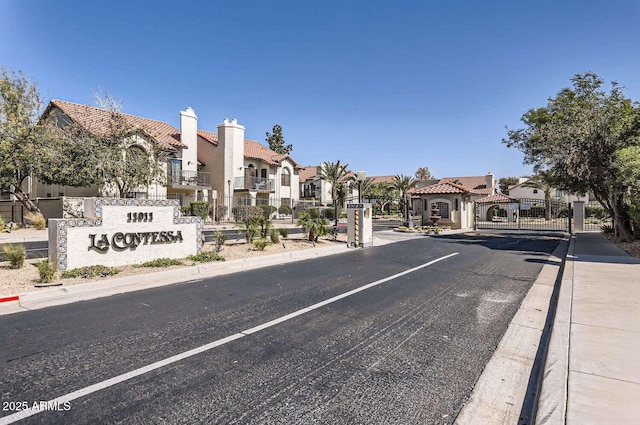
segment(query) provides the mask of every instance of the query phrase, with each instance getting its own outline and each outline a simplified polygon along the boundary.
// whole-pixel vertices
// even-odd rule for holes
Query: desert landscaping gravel
[[[242,259],[307,249],[319,249],[338,243],[346,243],[346,235],[340,234],[336,241],[321,237],[318,242],[314,243],[304,239],[304,235],[300,234],[289,235],[286,239],[281,238],[280,243],[268,245],[262,252],[256,249],[253,244],[248,244],[242,239],[230,239],[223,246],[219,254],[227,261]],[[12,296],[40,289],[35,286],[39,281],[39,274],[35,264],[38,260],[27,260],[21,269],[11,269],[8,262],[0,263],[0,297]],[[174,266],[162,268],[154,268],[127,266],[117,267],[121,270],[117,275],[105,277],[83,278],[58,278],[54,284],[65,286],[80,284],[91,281],[158,272],[165,270],[182,267],[189,267],[196,263],[184,259],[185,266]],[[14,232],[13,236],[19,235],[27,237],[43,232],[30,229],[21,229]],[[211,243],[205,243],[202,251],[213,251],[215,246]],[[3,243],[1,235],[0,236],[0,243]]]

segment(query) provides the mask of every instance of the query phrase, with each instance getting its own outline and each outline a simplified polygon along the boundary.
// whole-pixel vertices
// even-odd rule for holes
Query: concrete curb
[[[560,242],[541,271],[513,318],[490,360],[485,367],[472,392],[469,399],[456,418],[455,424],[463,425],[470,424],[497,425],[517,423],[528,386],[529,377],[532,369],[546,320],[553,288],[560,271],[562,259],[567,253],[568,242],[566,239]]]
[[[226,262],[217,262],[145,274],[84,283],[70,286],[63,286],[6,297],[8,301],[18,301],[0,304],[0,315],[10,314],[52,306],[104,297],[117,294],[169,285],[175,283],[185,282],[190,280],[217,276],[315,258],[342,253],[349,250],[345,243],[335,246],[295,251],[273,255],[235,260]]]
[[[569,245],[559,295],[555,320],[554,321],[545,365],[535,424],[564,424],[566,415],[568,388],[567,389],[569,361],[569,345],[573,288],[574,262],[576,237],[572,236]]]

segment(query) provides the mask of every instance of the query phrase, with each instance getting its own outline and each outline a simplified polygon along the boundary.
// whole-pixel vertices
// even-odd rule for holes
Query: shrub
[[[167,267],[175,265],[184,265],[181,260],[177,259],[163,258],[160,258],[150,261],[134,266],[135,267],[143,267],[160,268]]]
[[[213,240],[215,247],[215,252],[219,252],[226,241],[227,240],[227,236],[221,231],[215,231],[213,235]]]
[[[247,206],[243,205],[241,206],[237,206],[232,209],[232,213],[236,221],[243,221],[249,218],[261,216],[263,215],[263,209],[257,206]]]
[[[36,263],[36,267],[38,268],[40,280],[41,283],[49,283],[54,281],[57,269],[56,263],[52,263],[46,260]]]
[[[3,217],[0,216],[0,232],[4,232],[6,227],[6,223]]]
[[[259,217],[253,216],[249,217],[237,224],[237,227],[241,230],[239,231],[244,233],[247,243],[252,243],[254,238],[259,231],[258,218]]]
[[[269,205],[262,205],[259,207],[263,210],[263,214],[265,217],[269,217],[277,210],[275,206]]]
[[[599,206],[596,207],[592,206],[585,206],[585,216],[587,217],[591,217],[602,220],[603,219],[607,217],[608,215],[606,211],[603,207]]]
[[[225,261],[224,257],[220,256],[218,253],[209,251],[205,252],[203,251],[198,254],[189,256],[188,259],[192,261],[197,262],[203,263],[204,262],[221,261]]]
[[[292,213],[292,208],[289,206],[284,204],[279,207],[278,212],[280,214],[287,215],[291,215]]]
[[[267,238],[267,237],[270,233],[272,226],[272,224],[269,218],[265,216],[262,216],[257,218],[257,223],[260,227],[260,234],[261,238]]]
[[[34,227],[38,230],[42,230],[46,228],[46,220],[44,216],[40,213],[34,213],[28,212],[24,217],[25,223]]]
[[[321,216],[328,220],[332,220],[336,217],[335,216],[333,208],[326,208],[321,211]]]
[[[304,232],[308,234],[308,241],[317,241],[318,237],[328,233],[327,222],[320,214],[317,208],[311,208],[311,209],[301,212],[300,217],[297,224],[302,227]]]
[[[11,244],[3,246],[3,250],[6,257],[9,261],[11,269],[19,269],[23,267],[26,256],[26,250],[22,244]]]
[[[257,239],[254,241],[254,245],[258,251],[262,251],[268,246],[270,242],[266,239]]]
[[[270,236],[271,242],[274,244],[276,244],[280,242],[279,238],[279,234],[275,229],[271,229]]]
[[[288,236],[289,232],[287,228],[279,228],[278,231],[281,237],[282,236],[285,240]]]
[[[190,216],[192,215],[191,206],[183,206],[181,207],[180,208],[181,214],[186,216]]]
[[[216,221],[220,221],[222,218],[226,217],[227,211],[227,206],[219,205],[218,205],[216,209],[216,214],[215,219]]]
[[[92,266],[87,266],[69,270],[62,271],[61,278],[74,278],[78,277],[87,278],[102,276],[106,277],[107,276],[114,275],[118,274],[121,270],[119,268],[100,265],[96,265]]]
[[[601,227],[601,231],[606,234],[612,234],[614,233],[614,229],[612,225],[602,225]]]
[[[204,222],[209,215],[209,203],[206,201],[194,201],[196,202],[191,202],[190,206],[191,214],[200,217]]]

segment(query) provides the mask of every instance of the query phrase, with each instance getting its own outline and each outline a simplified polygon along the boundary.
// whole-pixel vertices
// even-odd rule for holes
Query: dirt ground
[[[640,240],[636,240],[632,242],[617,242],[611,234],[605,234],[605,236],[628,254],[631,256],[640,258]]]

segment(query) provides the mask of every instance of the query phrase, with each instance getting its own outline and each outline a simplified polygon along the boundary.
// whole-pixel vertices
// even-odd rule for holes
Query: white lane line
[[[365,290],[411,273],[459,254],[453,253],[399,273],[368,284],[296,311],[276,319],[204,345],[184,352],[165,359],[92,385],[56,398],[46,403],[51,406],[60,405],[74,400],[139,376],[223,345],[268,328],[342,299]],[[25,418],[35,415],[45,410],[29,408],[0,418],[0,425],[10,424]]]

